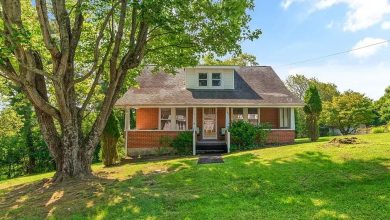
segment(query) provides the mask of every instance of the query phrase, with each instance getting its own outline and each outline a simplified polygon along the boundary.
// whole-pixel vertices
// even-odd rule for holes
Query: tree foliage
[[[338,90],[336,85],[332,83],[328,83],[320,82],[318,79],[314,78],[307,78],[306,76],[299,74],[295,74],[297,75],[291,75],[286,79],[285,83],[288,89],[299,98],[304,101],[304,96],[310,85],[315,85],[320,95],[322,101],[331,101],[333,97],[337,96],[340,94]]]
[[[240,41],[256,39],[262,33],[258,30],[250,31],[249,26],[250,17],[247,12],[254,7],[253,0],[207,1],[193,1],[189,0],[175,1],[158,0],[154,1],[122,0],[97,1],[91,0],[38,0],[32,1],[10,0],[1,0],[0,39],[0,75],[13,82],[23,92],[34,107],[43,136],[56,163],[56,172],[54,181],[61,181],[69,177],[83,178],[91,175],[91,158],[114,105],[123,90],[123,85],[133,85],[136,77],[143,65],[154,64],[155,70],[162,69],[173,73],[177,67],[196,65],[203,54],[212,53],[220,57],[228,53],[235,54],[241,53]]]
[[[322,110],[322,102],[318,91],[316,87],[317,86],[311,85],[307,91],[306,92],[304,97],[305,105],[303,109],[306,115],[307,130],[311,141],[317,141],[319,136],[319,125],[318,123],[320,114]]]
[[[321,118],[324,123],[339,129],[341,133],[345,135],[347,134],[354,133],[360,125],[365,125],[370,124],[375,116],[373,112],[372,101],[363,94],[356,92],[350,91],[346,91],[341,95],[337,97],[333,98],[333,102],[324,102],[324,113]]]
[[[256,61],[256,56],[249,54],[245,53],[241,53],[239,54],[223,60],[216,58],[211,54],[208,54],[203,57],[203,63],[207,65],[227,65],[246,66],[254,66],[259,65]]]
[[[106,125],[103,131],[101,139],[102,139],[103,145],[102,154],[103,162],[105,166],[111,166],[115,164],[119,158],[118,159],[117,143],[120,136],[121,135],[119,127],[119,122],[114,113],[111,113],[109,117]]]
[[[386,88],[385,93],[376,103],[375,101],[375,106],[376,110],[379,114],[381,123],[383,124],[390,123],[390,86]]]

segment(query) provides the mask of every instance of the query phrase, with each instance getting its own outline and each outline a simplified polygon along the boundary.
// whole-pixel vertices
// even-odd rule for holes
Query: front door
[[[203,139],[217,139],[217,113],[216,108],[203,108]]]

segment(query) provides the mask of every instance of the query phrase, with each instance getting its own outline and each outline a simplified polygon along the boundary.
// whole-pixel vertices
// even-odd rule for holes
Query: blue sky
[[[256,41],[243,43],[243,51],[255,55],[260,65],[272,65],[281,78],[285,79],[288,75],[298,73],[311,77],[315,77],[324,82],[333,82],[338,86],[340,91],[351,89],[365,94],[372,99],[377,99],[382,96],[386,87],[390,85],[390,42],[385,43],[348,53],[319,60],[291,65],[289,64],[309,59],[320,57],[339,52],[361,47],[390,39],[390,0],[256,0],[254,9],[251,13],[253,19],[251,23],[251,28],[260,28],[264,34]]]

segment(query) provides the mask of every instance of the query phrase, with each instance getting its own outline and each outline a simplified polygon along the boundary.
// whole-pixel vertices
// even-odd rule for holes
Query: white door
[[[217,113],[216,108],[203,108],[203,133],[203,139],[217,139]]]

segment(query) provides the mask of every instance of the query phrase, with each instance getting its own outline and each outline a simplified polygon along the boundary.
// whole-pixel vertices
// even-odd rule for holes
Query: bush
[[[233,122],[229,130],[231,134],[231,151],[241,150],[252,149],[257,147],[264,146],[270,130],[268,125],[265,124],[256,126],[246,121],[237,121]]]
[[[158,156],[159,155],[163,155],[167,154],[172,153],[172,143],[174,139],[173,137],[164,135],[160,137],[160,143],[161,147],[158,148],[156,152]]]
[[[371,129],[371,133],[375,133],[373,134],[379,133],[383,133],[387,132],[387,130],[385,126],[381,126],[379,127],[374,127]]]
[[[172,143],[172,147],[176,150],[178,154],[184,155],[188,155],[192,153],[193,141],[193,137],[192,132],[188,131],[183,132],[179,133],[177,137],[173,139]]]

